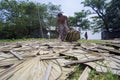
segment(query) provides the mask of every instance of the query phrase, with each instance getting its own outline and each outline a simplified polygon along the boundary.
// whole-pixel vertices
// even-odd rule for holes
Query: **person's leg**
[[[65,25],[61,25],[60,28],[60,35],[59,36],[62,41],[64,41],[65,38],[68,31],[68,29]]]
[[[63,31],[63,26],[61,25],[59,29],[59,39],[61,39],[62,41]]]
[[[63,29],[62,32],[63,30],[62,35],[62,41],[65,41],[65,38],[67,33],[67,29],[65,25],[63,25]]]

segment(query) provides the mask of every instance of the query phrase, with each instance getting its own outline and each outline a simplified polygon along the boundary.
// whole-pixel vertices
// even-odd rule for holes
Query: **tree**
[[[4,0],[0,1],[0,15],[1,13],[0,18],[0,38],[2,34],[3,37],[1,38],[20,38],[29,37],[33,34],[37,35],[37,37],[43,37],[44,31],[46,27],[45,26],[49,24],[47,23],[51,23],[48,25],[52,26],[50,25],[55,25],[56,22],[55,21],[56,17],[55,17],[57,13],[60,9],[59,10],[59,6],[51,4],[52,5],[40,4],[35,4],[37,3],[26,1],[28,2],[23,1],[9,0]],[[49,18],[49,16],[50,18],[52,14],[52,19]],[[51,11],[50,13],[48,12]]]
[[[46,7],[47,6],[41,6],[39,3],[38,5],[38,18],[40,27],[41,37],[44,38],[43,31],[44,21],[45,15],[43,14],[46,14],[46,10],[47,12]]]
[[[89,27],[90,23],[88,19],[87,20],[87,15],[91,13],[88,11],[81,10],[83,11],[79,12],[76,12],[74,17],[69,17],[69,25],[72,26],[76,26],[81,27],[84,31],[86,29],[90,29],[90,25]]]
[[[107,30],[108,31],[109,31],[108,20],[106,12],[106,10],[109,6],[109,2],[106,0],[84,0],[86,1],[82,2],[84,5],[85,6],[92,8],[93,12],[94,10],[95,12],[99,17],[100,19],[98,20],[102,20],[103,27],[102,25],[101,27]],[[98,19],[97,17],[96,19]]]
[[[2,1],[1,4],[0,10],[3,11],[4,14],[1,15],[1,20],[4,24],[5,23],[3,31],[7,29],[6,27],[12,28],[11,29],[10,33],[11,32],[12,33],[14,33],[12,37],[10,38],[18,38],[27,37],[25,36],[29,35],[30,31],[33,30],[34,26],[33,28],[35,20],[36,16],[35,17],[36,11],[36,5],[32,2],[27,3],[23,1],[19,2],[18,2],[15,0],[4,0],[6,1]],[[10,36],[6,36],[6,38],[8,37]],[[9,33],[9,29],[8,31]],[[31,28],[33,29],[30,29]],[[5,38],[5,35],[4,36]]]
[[[51,26],[56,26],[56,19],[57,21],[56,17],[57,19],[57,14],[61,12],[60,5],[53,5],[52,3],[48,3],[47,5],[48,13],[47,20],[48,18],[48,25]]]
[[[111,30],[115,31],[118,30],[116,31],[120,30],[120,0],[112,0],[111,3],[110,7],[107,8],[106,11],[107,16],[109,24],[108,25]]]
[[[71,15],[68,20],[68,25],[71,26],[77,26],[77,22],[75,17],[71,17]]]
[[[92,17],[94,22],[93,26],[92,24],[94,31],[96,31],[100,29],[102,30],[102,39],[109,39],[120,38],[120,23],[119,25],[120,21],[120,0],[109,0],[111,1],[105,0],[86,0],[83,2],[84,6],[86,6],[91,7],[95,13],[99,16],[96,16]]]

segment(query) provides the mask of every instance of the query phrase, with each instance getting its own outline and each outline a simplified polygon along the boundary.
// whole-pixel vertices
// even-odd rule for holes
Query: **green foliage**
[[[1,37],[3,34],[5,39],[6,38],[10,39],[10,37],[14,38],[13,37],[14,32],[13,34],[12,29],[10,26],[6,26],[8,27],[5,27],[2,29],[4,32],[1,31]]]
[[[94,70],[93,70],[89,73],[89,77],[88,80],[118,80],[118,76],[113,74],[111,71],[107,71],[109,72],[102,74],[104,73],[98,73]]]
[[[107,16],[109,24],[108,22],[108,24],[109,28],[113,30],[118,30],[119,29],[120,31],[120,23],[119,25],[120,21],[120,1],[118,0],[112,0],[110,5],[111,6],[107,8],[106,11]]]
[[[89,29],[90,27],[90,25],[89,27],[90,23],[88,19],[87,20],[87,15],[91,13],[88,11],[81,10],[83,11],[79,12],[76,12],[74,17],[69,17],[69,22],[68,20],[69,26],[76,26],[80,27],[84,30],[85,29]]]
[[[119,29],[120,31],[120,26],[119,28],[120,24],[119,25],[120,21],[120,1],[118,0],[108,0],[110,1],[106,0],[86,0],[83,2],[81,3],[84,4],[85,7],[89,7],[99,16],[95,16],[91,18],[93,19],[92,26],[91,26],[93,30],[94,28],[94,32],[97,32],[101,30],[102,29],[106,30],[107,31],[112,31],[117,30]]]
[[[60,7],[60,5],[53,5],[52,3],[48,3],[47,10],[48,8],[48,16],[47,14],[48,23],[46,23],[50,26],[56,26],[56,25],[57,17],[56,19],[57,14],[61,12]]]
[[[95,43],[102,44],[107,42],[104,40],[83,40],[85,39],[81,40],[83,39],[79,40],[78,42],[83,43]]]
[[[97,28],[101,27],[101,28],[105,28],[106,30],[110,30],[108,29],[107,18],[106,18],[106,8],[109,7],[109,2],[107,2],[107,0],[85,0],[84,2],[82,2],[84,4],[84,6],[92,8],[92,9],[98,15],[98,17],[94,17],[93,23],[96,23],[95,25],[92,25],[92,28],[94,29],[97,30]],[[101,24],[97,23],[100,22]],[[101,26],[101,24],[104,24]],[[96,24],[98,24],[96,25]],[[101,21],[102,20],[102,21]]]
[[[32,33],[33,32],[37,29],[39,29],[39,32],[36,33],[44,32],[42,30],[46,28],[45,25],[46,27],[49,23],[50,26],[52,26],[56,24],[55,22],[55,18],[56,20],[55,13],[56,15],[59,10],[60,12],[60,6],[55,5],[51,4],[37,4],[33,2],[29,2],[12,0],[4,0],[0,1],[0,15],[1,13],[0,18],[0,37],[3,38],[12,38],[10,39],[15,38],[19,38],[30,37],[30,36]],[[48,16],[51,16],[52,13],[52,19]],[[48,12],[51,11],[50,13]],[[54,15],[54,19],[53,17]]]
[[[104,27],[103,20],[101,19],[97,16],[94,16],[90,18],[92,18],[91,24],[93,24],[91,26],[93,33],[100,32],[102,30],[100,29]]]
[[[78,79],[82,73],[84,69],[83,66],[84,65],[77,65],[75,68],[75,72],[72,73],[74,74],[72,74],[68,77],[69,78],[65,80],[78,80]]]

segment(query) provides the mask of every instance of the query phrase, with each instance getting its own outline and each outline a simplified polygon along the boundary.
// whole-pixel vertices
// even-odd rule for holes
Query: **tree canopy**
[[[37,3],[26,1],[28,2],[23,1],[9,0],[1,0],[0,3],[0,15],[1,13],[0,18],[0,38],[10,39],[12,38],[16,38],[14,39],[19,38],[30,37],[30,36],[32,33],[33,32],[37,29],[38,29],[40,33],[41,32],[43,33],[44,31],[41,30],[45,30],[45,27],[49,25],[53,26],[57,24],[54,22],[56,18],[55,16],[61,11],[60,6],[54,5],[52,3],[46,4]],[[42,33],[41,36],[40,34],[39,37],[44,37]]]
[[[91,13],[88,11],[83,10],[80,12],[76,12],[74,16],[75,17],[69,17],[69,26],[72,26],[77,27],[75,26],[80,27],[83,29],[83,30],[91,28],[90,27],[89,24],[90,26],[90,21],[88,20],[87,15]]]
[[[106,10],[107,17],[108,19],[108,24],[109,28],[113,30],[113,31],[116,30],[120,30],[120,23],[119,25],[120,21],[120,0],[112,0],[110,5]]]
[[[92,16],[93,20],[92,24],[93,23],[92,27],[95,31],[102,30],[100,29],[104,30],[109,31],[107,32],[112,31],[116,29],[120,28],[120,23],[119,25],[120,16],[119,18],[120,14],[120,0],[108,0],[110,1],[106,0],[83,0],[85,1],[81,3],[84,4],[85,7],[89,7],[99,16],[93,16],[93,18]]]
[[[84,4],[85,7],[88,7],[92,9],[96,15],[95,15],[92,17],[91,28],[95,32],[101,31],[102,33],[101,32],[102,39],[109,39],[120,38],[120,23],[119,25],[120,21],[120,0],[85,0],[81,3]]]

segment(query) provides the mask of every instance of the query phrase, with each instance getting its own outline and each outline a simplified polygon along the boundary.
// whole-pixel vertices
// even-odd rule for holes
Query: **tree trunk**
[[[39,24],[40,26],[41,38],[44,38],[42,27],[42,23],[40,17],[39,9],[38,7],[38,12]]]

